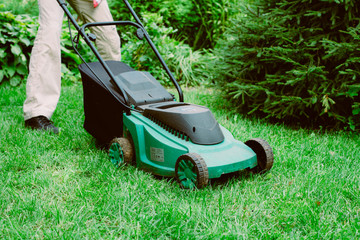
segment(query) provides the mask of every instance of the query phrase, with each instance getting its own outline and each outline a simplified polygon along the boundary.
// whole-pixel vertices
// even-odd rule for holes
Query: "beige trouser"
[[[60,38],[64,13],[56,0],[38,0],[39,10],[39,21],[40,25],[31,54],[29,69],[29,74],[26,87],[26,98],[23,108],[25,120],[42,115],[50,118],[55,110],[60,96],[61,78],[61,61]],[[92,32],[97,36],[96,45],[101,56],[106,60],[120,60],[121,56],[120,49],[120,39],[117,33],[115,26],[91,27]],[[106,0],[103,0],[101,4],[96,8],[93,7],[93,0],[67,0],[84,22],[94,22],[113,21]]]

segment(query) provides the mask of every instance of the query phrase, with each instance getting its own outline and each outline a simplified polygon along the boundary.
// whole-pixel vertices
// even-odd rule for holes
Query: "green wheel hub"
[[[178,174],[179,178],[179,179],[184,188],[189,189],[195,188],[197,179],[197,175],[195,171],[193,163],[191,163],[191,161],[183,159],[179,162]]]
[[[180,186],[181,187],[187,189],[204,188],[208,183],[209,176],[208,174],[208,170],[205,162],[203,158],[199,155],[195,153],[188,153],[190,154],[185,154],[179,157],[176,163],[175,168],[175,172],[176,178]]]
[[[130,165],[135,163],[135,155],[133,146],[131,142],[128,138],[116,138],[112,140],[109,150],[109,154],[110,160],[116,167],[118,167],[124,164],[130,164]]]
[[[124,156],[123,152],[119,143],[115,142],[113,142],[110,147],[109,152],[110,161],[117,167],[124,163]]]

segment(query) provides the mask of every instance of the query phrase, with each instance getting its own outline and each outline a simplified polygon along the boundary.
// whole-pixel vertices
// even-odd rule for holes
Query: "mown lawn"
[[[53,120],[63,130],[60,136],[29,130],[23,127],[22,106],[25,95],[25,87],[11,88],[5,85],[0,86],[0,239],[224,239],[271,239],[275,238],[316,239],[360,239],[360,135],[346,132],[320,132],[316,130],[294,129],[279,124],[274,125],[258,119],[248,119],[231,111],[213,91],[202,88],[185,90],[186,101],[208,106],[212,109],[219,122],[227,128],[242,142],[255,137],[265,138],[273,147],[275,156],[274,168],[266,175],[254,175],[245,171],[213,181],[204,190],[188,191],[180,189],[174,179],[160,179],[130,166],[117,169],[109,162],[106,151],[96,148],[94,141],[82,127],[84,116],[82,108],[82,89],[80,84],[65,87]]]

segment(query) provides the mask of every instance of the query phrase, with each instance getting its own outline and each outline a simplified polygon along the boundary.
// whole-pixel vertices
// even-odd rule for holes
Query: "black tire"
[[[192,189],[196,188],[200,189],[206,187],[209,181],[209,176],[208,169],[204,160],[199,154],[193,153],[189,153],[180,156],[177,160],[175,167],[175,177],[181,188],[186,189]]]
[[[274,157],[273,152],[271,146],[264,140],[259,138],[255,138],[247,141],[244,143],[248,146],[256,153],[257,157],[257,166],[251,170],[256,173],[260,173],[268,171],[272,168],[274,161]]]
[[[135,154],[133,145],[129,139],[127,138],[115,138],[111,141],[109,149],[109,156],[112,163],[116,166],[120,166],[124,164],[134,164],[135,160]]]

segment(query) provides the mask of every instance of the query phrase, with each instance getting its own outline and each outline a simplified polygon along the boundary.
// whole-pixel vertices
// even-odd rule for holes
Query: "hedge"
[[[28,74],[28,70],[27,68],[32,44],[36,35],[37,24],[34,18],[26,15],[14,15],[10,12],[0,12],[0,22],[2,23],[0,26],[0,41],[1,45],[0,52],[0,62],[1,66],[0,71],[0,83],[7,81],[13,86],[19,85]]]
[[[255,113],[268,118],[275,118],[281,121],[295,122],[300,124],[331,127],[336,126],[349,127],[354,130],[360,128],[360,22],[359,18],[360,8],[356,1],[325,0],[321,1],[305,0],[283,0],[279,1],[267,0],[257,0],[250,6],[242,6],[242,15],[237,19],[233,21],[232,27],[227,30],[226,37],[215,51],[217,58],[212,64],[212,73],[216,75],[216,81],[239,109],[250,114]]]

